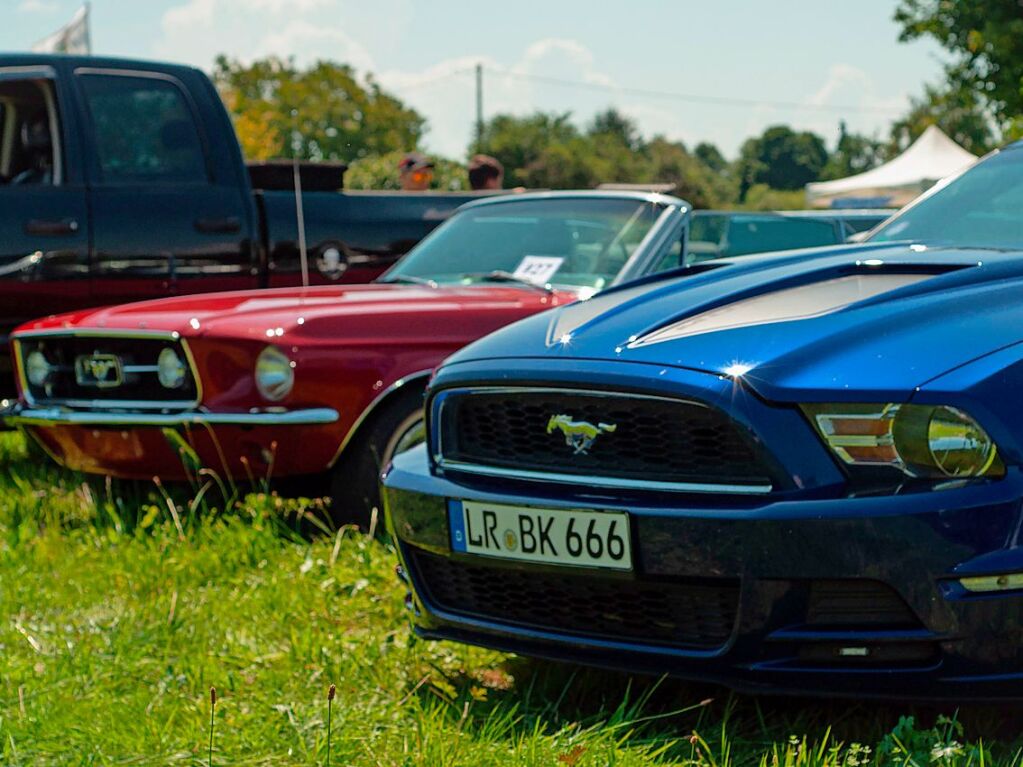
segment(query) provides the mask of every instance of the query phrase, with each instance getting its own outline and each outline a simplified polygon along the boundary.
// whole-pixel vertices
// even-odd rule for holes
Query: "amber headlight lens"
[[[272,401],[279,401],[288,395],[294,386],[294,363],[278,348],[274,346],[268,346],[260,354],[257,359],[255,369],[255,383],[260,394],[266,399]]]
[[[179,388],[184,384],[186,375],[186,365],[173,348],[164,348],[158,357],[157,368],[158,379],[162,386],[169,389]]]
[[[28,354],[25,361],[25,374],[30,384],[37,387],[44,386],[53,370],[53,366],[49,362],[44,353],[37,349]]]
[[[939,479],[948,478],[997,477],[1004,475],[1005,469],[993,440],[975,420],[963,411],[946,406],[835,403],[803,405],[802,408],[828,446],[842,462],[851,467],[886,466],[899,469],[909,477]]]

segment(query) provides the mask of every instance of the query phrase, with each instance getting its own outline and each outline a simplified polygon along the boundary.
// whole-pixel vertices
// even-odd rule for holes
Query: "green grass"
[[[153,488],[112,486],[86,481],[29,457],[18,434],[0,434],[0,765],[198,765],[207,763],[211,685],[217,688],[214,765],[325,765],[327,690],[334,684],[332,765],[748,765],[1019,765],[1019,717],[1010,709],[930,710],[737,697],[721,689],[611,674],[412,639],[393,570],[394,554],[386,545],[351,531],[300,534],[322,510],[314,503],[254,494],[227,511],[213,509],[213,491],[191,510],[187,497],[169,501]]]

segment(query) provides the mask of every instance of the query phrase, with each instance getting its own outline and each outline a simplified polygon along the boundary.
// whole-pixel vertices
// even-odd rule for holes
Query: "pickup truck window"
[[[0,82],[0,183],[16,186],[50,185],[60,182],[56,170],[55,140],[56,116],[49,83],[32,79]]]
[[[101,180],[106,183],[191,183],[208,181],[207,168],[200,135],[194,117],[182,91],[171,81],[148,77],[86,74],[79,77],[89,108]]]

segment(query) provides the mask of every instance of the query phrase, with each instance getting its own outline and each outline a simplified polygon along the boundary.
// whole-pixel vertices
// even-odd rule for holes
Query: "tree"
[[[714,144],[707,142],[701,142],[693,149],[693,154],[711,170],[718,173],[727,173],[729,169],[729,164],[721,152]]]
[[[587,133],[590,137],[605,136],[630,151],[639,151],[643,145],[643,138],[635,122],[612,107],[595,115],[588,128]]]
[[[547,147],[566,143],[579,136],[579,131],[570,123],[570,114],[538,113],[525,117],[518,117],[510,115],[497,115],[485,123],[480,144],[482,151],[495,157],[504,165],[507,179],[510,184],[531,185],[527,179],[526,167],[538,161]]]
[[[358,189],[395,190],[400,189],[398,165],[405,153],[402,150],[379,155],[369,155],[353,161],[346,172],[344,181],[346,189]],[[431,188],[446,191],[463,191],[469,189],[467,167],[457,162],[442,158],[432,158],[434,162],[434,177]]]
[[[759,137],[749,139],[743,144],[738,162],[739,186],[739,201],[744,201],[750,187],[756,184],[765,184],[772,189],[795,190],[802,188],[807,183],[818,179],[828,159],[828,155],[823,138],[809,132],[796,132],[787,126],[771,126]]]
[[[719,172],[709,167],[698,156],[688,153],[681,142],[673,142],[663,137],[657,136],[646,145],[644,152],[644,164],[639,181],[674,183],[675,187],[674,194],[688,201],[696,208],[714,208],[726,206],[735,197],[730,180]]]
[[[1002,130],[1019,130],[1018,121],[1023,112],[1023,15],[1018,0],[900,0],[894,19],[901,27],[900,40],[910,40],[930,36],[954,56],[946,67],[946,74],[957,99],[968,97],[976,100],[979,106],[990,113]]]
[[[839,138],[835,150],[829,158],[821,174],[821,178],[825,180],[842,178],[864,172],[882,163],[885,159],[885,143],[879,139],[848,132],[845,122],[841,120]]]
[[[908,114],[893,123],[888,151],[890,156],[895,156],[906,148],[921,135],[928,126],[936,125],[959,145],[976,155],[984,154],[996,144],[991,120],[981,106],[975,93],[957,88],[941,89],[927,84],[922,98],[912,98]]]
[[[354,70],[348,65],[320,61],[305,69],[298,69],[293,62],[272,57],[255,61],[247,66],[220,55],[216,61],[213,78],[233,116],[244,153],[251,159],[266,159],[272,157],[297,157],[302,159],[351,161],[372,154],[415,149],[425,130],[425,118],[384,91],[368,76],[364,85],[357,81]]]
[[[685,149],[684,145],[659,136],[646,142],[633,120],[614,109],[608,109],[595,116],[584,131],[580,131],[571,123],[569,114],[536,114],[525,117],[506,115],[495,116],[484,126],[484,150],[498,158],[505,166],[506,176],[514,183],[533,188],[592,188],[602,182],[673,183],[675,192],[700,208],[725,204],[733,195],[726,180]]]

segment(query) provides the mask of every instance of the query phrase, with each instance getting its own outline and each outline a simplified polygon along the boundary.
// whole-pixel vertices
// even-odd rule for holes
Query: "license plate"
[[[632,561],[629,522],[627,513],[609,511],[549,509],[493,504],[471,501],[449,500],[448,505],[452,550],[461,552],[505,559],[619,570],[632,570]]]

